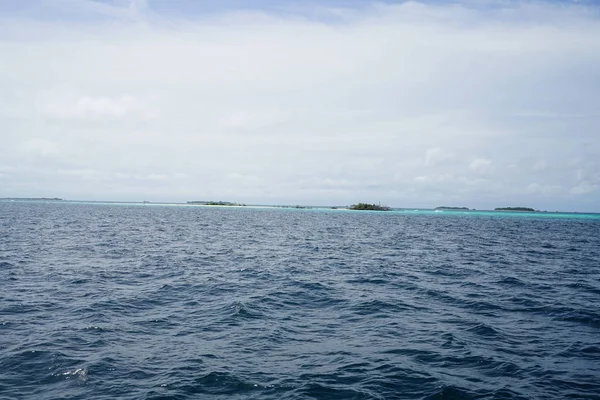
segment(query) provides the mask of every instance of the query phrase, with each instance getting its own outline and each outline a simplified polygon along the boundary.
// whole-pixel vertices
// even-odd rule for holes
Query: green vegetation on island
[[[435,210],[469,210],[469,208],[465,207],[461,207],[443,206],[438,206],[440,207],[436,207]]]
[[[362,203],[358,203],[349,207],[350,210],[366,210],[385,211],[389,211],[391,207],[384,206],[377,204]]]
[[[528,212],[532,212],[536,211],[532,208],[524,207],[499,207],[501,208],[496,208],[493,210],[498,211],[517,211]]]
[[[244,204],[231,202],[219,201],[188,201],[187,204],[194,205],[199,205],[218,206],[247,206]]]

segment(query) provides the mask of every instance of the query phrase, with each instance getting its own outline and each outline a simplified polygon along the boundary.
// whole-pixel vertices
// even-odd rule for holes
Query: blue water
[[[495,213],[372,212],[212,207],[185,207],[27,202],[0,202],[0,399],[510,399],[600,399],[600,219],[595,216]]]

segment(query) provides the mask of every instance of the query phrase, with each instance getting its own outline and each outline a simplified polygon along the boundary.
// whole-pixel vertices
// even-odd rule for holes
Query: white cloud
[[[443,163],[450,160],[454,157],[453,153],[443,149],[439,148],[431,148],[426,151],[425,160],[425,165],[430,166],[435,166]]]
[[[594,184],[587,182],[584,181],[579,184],[578,185],[571,188],[570,193],[574,195],[585,195],[594,193],[599,191],[600,187],[600,185]]]
[[[532,168],[534,172],[535,171],[543,171],[547,169],[548,168],[548,164],[546,160],[540,160],[536,161]]]
[[[491,164],[492,166],[492,161],[488,159],[480,158],[473,160],[469,165],[469,169],[479,174],[483,174],[487,173],[490,169]]]
[[[61,154],[61,150],[60,146],[56,142],[49,140],[38,138],[32,138],[34,139],[27,140],[21,143],[19,147],[22,153],[27,156],[42,157],[49,157],[58,156]]]
[[[431,182],[435,182],[439,183],[444,182],[451,182],[456,180],[456,179],[453,175],[449,174],[432,174],[434,175],[426,176],[419,176],[414,179],[417,182],[423,182],[427,183]]]
[[[285,122],[288,118],[288,114],[275,110],[242,110],[225,115],[219,122],[223,127],[239,129],[248,129],[252,130],[269,127],[270,126]]]
[[[527,193],[534,194],[548,195],[552,195],[561,194],[562,190],[561,186],[555,185],[541,185],[537,183],[532,183],[527,186],[526,191]]]
[[[482,178],[477,178],[459,177],[458,181],[466,185],[472,186],[477,185],[481,185],[489,183],[490,182],[486,179]]]
[[[150,109],[145,106],[142,101],[131,95],[105,96],[78,96],[71,93],[62,93],[50,90],[40,94],[36,100],[36,109],[43,115],[49,117],[63,119],[89,119],[98,120],[105,119],[122,118],[136,114],[137,117],[150,117],[154,114]]]
[[[80,177],[84,179],[95,179],[98,177],[99,173],[98,171],[90,169],[68,169],[66,170],[58,170],[57,172],[60,174]]]
[[[114,174],[114,178],[125,180],[149,181],[164,181],[175,178],[170,174],[151,173],[145,174],[136,174],[128,173],[118,172]]]
[[[4,175],[0,196],[42,196],[56,190],[59,197],[145,199],[154,194],[158,200],[187,200],[198,196],[220,198],[230,194],[237,201],[350,204],[368,197],[392,205],[436,206],[440,198],[505,203],[507,196],[529,196],[552,206],[585,207],[597,198],[600,172],[594,163],[600,148],[598,136],[600,92],[596,71],[600,70],[600,18],[588,8],[567,4],[500,2],[486,6],[409,3],[364,5],[341,13],[321,7],[316,21],[309,9],[303,17],[257,11],[178,17],[157,14],[150,2],[100,2],[58,0],[39,4],[45,14],[0,17],[0,163],[14,169]],[[76,20],[54,18],[68,6]]]

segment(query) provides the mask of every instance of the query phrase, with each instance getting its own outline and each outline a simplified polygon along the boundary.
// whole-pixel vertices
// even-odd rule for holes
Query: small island
[[[353,205],[348,208],[350,210],[365,210],[384,211],[390,211],[390,207],[384,206],[377,204],[362,203],[358,203],[358,204]]]
[[[468,210],[470,209],[466,207],[462,207],[444,206],[438,206],[440,207],[436,207],[435,210]]]
[[[185,204],[196,205],[217,206],[247,206],[244,204],[236,203],[232,202],[218,201],[189,201]]]
[[[536,211],[532,208],[526,207],[502,207],[500,208],[495,208],[494,211],[513,211],[528,212],[532,212]]]

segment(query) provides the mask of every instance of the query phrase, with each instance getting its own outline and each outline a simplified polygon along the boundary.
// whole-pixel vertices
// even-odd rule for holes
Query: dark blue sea
[[[588,215],[405,211],[375,212],[324,210],[2,201],[0,205],[0,399],[600,399],[600,215]]]

